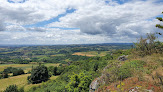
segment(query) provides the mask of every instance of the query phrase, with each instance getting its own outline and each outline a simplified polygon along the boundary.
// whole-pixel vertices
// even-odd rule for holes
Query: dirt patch
[[[83,53],[77,52],[73,54],[71,55],[74,55],[85,56],[92,57],[97,55],[92,55],[87,53]]]

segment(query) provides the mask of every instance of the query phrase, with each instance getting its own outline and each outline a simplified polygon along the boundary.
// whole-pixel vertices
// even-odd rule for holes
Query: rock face
[[[122,55],[124,56],[119,56],[118,59],[119,61],[123,61],[127,60],[127,57],[129,56]]]
[[[99,86],[99,82],[100,78],[99,77],[97,78],[90,84],[89,88],[90,88],[89,92],[95,92],[95,91]]]
[[[100,77],[97,78],[93,81],[92,82],[89,87],[90,91],[89,89],[89,92],[93,92],[97,91],[98,92],[98,90],[99,86],[105,84],[105,83],[107,80],[108,77],[109,79],[110,74],[109,74],[105,72],[110,66],[109,64],[108,66],[107,66],[104,68],[102,73]],[[118,58],[119,61],[123,61],[127,60],[127,57],[129,57],[124,55],[119,57]],[[120,66],[122,65],[117,65]]]
[[[98,92],[98,90],[96,90],[100,87],[98,86],[105,84],[104,76],[103,75],[97,78],[93,81],[92,82],[89,87],[90,91],[89,89],[89,92],[93,92],[97,91]]]
[[[89,87],[90,91],[89,89],[89,92],[95,92],[95,90],[98,92],[98,90],[96,90],[100,87],[98,86],[105,84],[105,77],[109,77],[109,74],[104,74],[103,72],[108,68],[110,67],[108,66],[106,66],[103,70],[102,75],[94,80],[92,82]]]

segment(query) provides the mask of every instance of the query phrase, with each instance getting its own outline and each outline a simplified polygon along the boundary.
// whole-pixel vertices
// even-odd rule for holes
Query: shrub
[[[3,73],[2,76],[4,78],[8,78],[8,73]]]
[[[144,61],[134,60],[135,61],[126,62],[122,65],[118,65],[120,64],[116,62],[113,63],[115,64],[111,64],[113,65],[108,69],[110,76],[109,78],[111,79],[108,81],[113,82],[117,80],[117,79],[120,80],[124,80],[124,79],[132,76],[135,71],[142,71],[143,69],[144,64],[145,66],[145,62]]]
[[[3,72],[8,73],[14,73],[12,72],[18,69],[11,67],[7,67],[6,70],[5,68]]]
[[[54,67],[53,71],[53,75],[55,75],[56,77],[57,73],[57,67]]]
[[[64,67],[59,67],[55,68],[55,69],[54,73],[56,70],[56,74],[59,75],[64,71]]]
[[[0,79],[4,78],[8,78],[8,73],[4,73],[0,74]]]
[[[91,76],[84,73],[79,73],[81,74],[75,74],[70,77],[70,80],[66,87],[66,90],[69,92],[88,92],[89,90],[89,86],[91,82],[92,78]]]
[[[13,76],[15,76],[19,75],[24,74],[24,70],[11,67],[6,67],[8,68],[4,69],[3,73],[13,73]]]
[[[19,75],[24,74],[24,71],[22,69],[18,69],[14,71],[13,72],[13,76],[15,76]]]
[[[156,39],[155,34],[150,34],[152,33],[146,35],[148,36],[145,38],[141,37],[138,41],[139,42],[135,43],[135,49],[133,50],[134,54],[136,54],[140,56],[144,56],[153,54],[154,53],[162,53],[163,51],[163,44],[161,42],[157,41],[155,41]]]
[[[126,78],[131,77],[131,71],[129,67],[127,66],[129,65],[123,65],[119,68],[118,75],[118,79],[121,80],[125,79]]]
[[[19,92],[18,87],[15,85],[11,85],[5,89],[4,92]]]

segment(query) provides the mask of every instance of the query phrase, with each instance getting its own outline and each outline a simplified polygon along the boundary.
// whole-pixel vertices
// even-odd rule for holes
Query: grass
[[[51,55],[52,57],[59,56],[66,56],[63,54],[54,54],[56,55]]]
[[[27,79],[27,77],[31,74],[23,74],[25,75],[21,75],[7,78],[4,79],[0,79],[0,92],[6,89],[6,87],[9,87],[7,86],[15,84],[19,87],[17,88],[24,87],[24,90],[27,91],[31,88],[34,87],[36,87],[43,84],[44,83],[34,84],[28,84]],[[51,80],[55,80],[58,76],[52,76],[49,81]]]
[[[16,77],[11,77],[3,79],[0,79],[0,91],[2,91],[6,89],[6,87],[10,86],[8,85],[12,85],[15,84],[19,86],[17,87],[22,87],[27,84],[27,76],[31,75],[29,74],[23,74],[25,75],[14,76]]]
[[[31,74],[23,74],[25,75],[21,75],[7,78],[3,79],[0,79],[0,92],[6,89],[7,86],[15,84],[20,88],[20,87],[24,87],[25,91],[29,90],[30,88],[38,86],[42,84],[43,83],[37,84],[28,84],[27,79],[27,77]],[[38,64],[33,62],[29,64],[0,64],[0,71],[2,71],[8,67],[12,67],[19,68],[23,69],[25,72],[26,73],[30,70],[32,69],[32,65],[34,67],[38,66]],[[59,62],[58,64],[48,63],[43,64],[48,67],[51,66],[59,66]],[[54,80],[57,76],[53,76],[49,79],[51,80]],[[11,73],[10,75],[12,75]]]
[[[90,51],[88,52],[78,52],[71,54],[74,55],[86,56],[90,57],[95,56],[104,56],[108,54],[110,52],[108,51]]]
[[[19,68],[23,69],[25,72],[26,73],[33,68],[32,67],[32,66],[35,67],[39,65],[36,63],[31,63],[29,64],[0,64],[0,71],[2,71],[8,67],[12,67]],[[51,66],[58,66],[60,64],[58,63],[59,64],[48,63],[43,64],[48,67]]]
[[[161,79],[163,79],[163,54],[151,54],[153,55],[148,55],[144,57],[140,57],[135,55],[136,56],[131,56],[128,60],[121,62],[121,67],[126,63],[130,63],[137,67],[139,65],[135,63],[132,62],[135,61],[144,61],[144,64],[142,64],[142,70],[139,66],[138,69],[134,68],[132,76],[123,80],[119,81],[115,81],[111,83],[107,83],[107,84],[101,86],[98,90],[98,92],[106,92],[107,90],[111,91],[115,92],[113,91],[119,92],[119,91],[123,92],[127,92],[132,89],[136,87],[141,87],[137,91],[144,92],[144,90],[153,90],[155,92],[163,92],[162,83],[161,84]],[[120,83],[124,83],[124,85],[120,85]],[[140,64],[141,66],[141,63]]]

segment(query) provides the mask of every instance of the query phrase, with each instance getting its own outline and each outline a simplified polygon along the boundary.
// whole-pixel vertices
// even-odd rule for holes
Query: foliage
[[[137,41],[139,42],[135,43],[135,48],[133,49],[133,53],[137,55],[142,56],[150,55],[154,53],[162,53],[163,51],[163,44],[161,42],[157,41],[155,41],[156,39],[155,34],[147,34],[147,38],[142,38],[142,37]]]
[[[13,76],[15,76],[19,75],[24,74],[24,70],[23,69],[19,69],[11,67],[7,67],[6,70],[5,68],[3,72],[6,73],[13,73]]]
[[[0,79],[4,78],[8,78],[8,73],[4,73],[0,74]]]
[[[48,71],[50,76],[54,75],[57,76],[55,75],[60,75],[64,70],[65,68],[61,66],[56,67],[52,66],[50,66],[49,68],[48,66]]]
[[[40,83],[43,81],[47,81],[49,78],[48,70],[46,66],[42,65],[40,65],[35,68],[33,68],[31,72],[31,76],[27,76],[29,77],[27,78],[29,82],[33,84]]]
[[[19,75],[24,74],[24,70],[20,69],[15,70],[13,72],[13,76],[15,76]]]
[[[123,80],[134,75],[134,72],[139,71],[139,72],[143,70],[144,68],[142,67],[146,64],[145,63],[144,61],[134,60],[135,61],[126,62],[122,65],[121,66],[119,62],[110,62],[109,66],[110,64],[110,66],[107,72],[109,73],[110,77],[109,76],[109,81],[112,82],[119,80]]]
[[[5,68],[3,72],[8,73],[13,73],[13,71],[17,70],[17,68],[9,67],[6,68],[6,70]]]
[[[0,61],[4,61],[0,63],[8,64],[9,63],[27,64],[31,62],[43,62],[54,63],[58,63],[67,64],[67,61],[75,61],[86,60],[90,58],[86,56],[83,56],[71,55],[76,52],[88,52],[92,51],[99,52],[112,51],[118,49],[126,49],[131,48],[131,47],[132,44],[109,43],[111,44],[98,44],[76,45],[65,45],[47,46],[0,46],[0,48],[4,48],[0,50]]]
[[[89,88],[89,86],[92,80],[97,77],[100,76],[101,72],[100,71],[107,65],[108,61],[109,60],[113,58],[111,55],[106,55],[108,56],[98,57],[92,57],[86,60],[84,60],[73,62],[69,65],[65,65],[59,66],[54,68],[55,73],[60,74],[59,77],[54,81],[49,82],[51,83],[46,83],[46,84],[36,88],[35,91],[36,92],[43,91],[47,91],[64,92],[88,92]],[[34,90],[31,89],[30,92],[33,92]],[[59,71],[63,71],[60,73],[59,72]],[[53,70],[52,68],[51,70]]]
[[[18,88],[16,85],[11,85],[7,87],[4,91],[5,92],[24,92],[24,88],[23,87],[19,89]]]
[[[10,85],[10,86],[6,88],[7,89],[3,91],[5,92],[19,92],[18,87],[15,85]]]
[[[92,77],[91,76],[84,73],[80,73],[79,75],[77,74],[72,75],[70,78],[70,80],[66,87],[67,91],[70,92],[84,92],[89,91],[89,84],[91,83]]]
[[[156,28],[157,27],[161,29],[163,29],[163,25],[159,24],[156,24]],[[162,22],[163,22],[163,21],[162,17],[158,17],[155,19],[157,19]],[[162,34],[160,33],[159,33],[160,35]],[[162,13],[163,15],[163,12]]]

